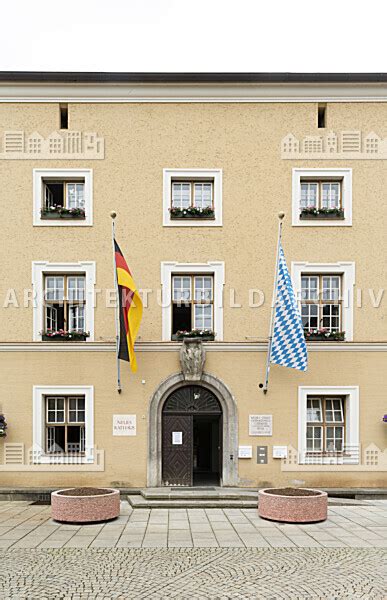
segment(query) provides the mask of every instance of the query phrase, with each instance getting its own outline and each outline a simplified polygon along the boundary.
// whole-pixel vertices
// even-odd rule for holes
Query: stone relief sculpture
[[[198,381],[201,379],[205,360],[205,351],[203,347],[202,340],[195,338],[184,339],[180,350],[180,361],[182,370],[185,380],[192,381]]]

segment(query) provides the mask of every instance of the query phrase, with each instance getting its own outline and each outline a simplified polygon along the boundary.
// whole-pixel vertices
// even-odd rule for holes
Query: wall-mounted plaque
[[[263,415],[255,414],[253,415],[249,415],[249,436],[272,436],[272,422],[273,420],[272,415]]]
[[[239,446],[238,453],[238,458],[252,458],[252,446]]]
[[[136,415],[121,414],[119,415],[113,415],[113,436],[136,436]]]

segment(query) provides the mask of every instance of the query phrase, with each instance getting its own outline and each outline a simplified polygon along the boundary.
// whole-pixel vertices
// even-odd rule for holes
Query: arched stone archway
[[[208,388],[218,399],[222,408],[223,418],[222,450],[223,452],[221,481],[223,486],[238,486],[238,416],[236,402],[229,388],[219,378],[204,372],[200,381],[196,381],[195,384]],[[165,401],[172,392],[187,383],[182,372],[170,376],[161,383],[153,395],[149,404],[148,458],[147,483],[148,487],[162,486],[162,411]]]

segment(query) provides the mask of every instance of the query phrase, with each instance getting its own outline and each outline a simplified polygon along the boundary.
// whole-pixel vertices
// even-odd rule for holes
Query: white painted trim
[[[72,169],[50,168],[39,169],[33,169],[33,226],[56,227],[81,227],[93,225],[93,173],[92,169],[84,169],[74,168]],[[74,177],[83,177],[85,181],[85,220],[80,220],[61,219],[55,220],[41,220],[42,196],[42,179],[45,177],[58,177],[58,179],[70,179]]]
[[[298,391],[298,442],[299,464],[304,464],[305,460],[306,446],[306,403],[308,395],[337,395],[346,396],[346,440],[345,445],[358,448],[358,460],[354,461],[355,456],[347,458],[351,464],[358,464],[360,457],[359,422],[359,386],[299,386]]]
[[[94,290],[96,274],[96,263],[93,261],[86,261],[74,263],[51,263],[47,261],[32,261],[32,282],[34,302],[33,305],[33,342],[41,341],[42,337],[41,333],[44,327],[43,318],[44,282],[44,275],[52,273],[85,273],[85,294],[86,298],[85,321],[85,328],[90,334],[86,341],[80,344],[86,344],[94,341]]]
[[[17,103],[45,102],[106,103],[175,103],[184,102],[217,103],[303,102],[387,102],[387,87],[386,83],[372,84],[349,83],[345,84],[313,83],[275,84],[256,83],[214,84],[193,84],[106,83],[98,84],[32,83],[16,84],[4,82],[0,84],[0,102]]]
[[[172,281],[172,274],[176,273],[199,274],[213,274],[214,278],[214,330],[216,335],[215,339],[221,342],[223,339],[223,289],[225,281],[225,266],[224,262],[218,261],[210,261],[206,263],[189,263],[167,262],[161,262],[162,307],[162,341],[171,341],[172,313],[171,315]]]
[[[94,387],[91,385],[74,386],[74,385],[61,386],[47,385],[33,385],[33,404],[33,448],[38,464],[48,464],[53,461],[53,457],[44,454],[45,442],[45,428],[44,395],[85,395],[85,452],[84,463],[94,463]],[[55,459],[60,464],[66,464],[66,456]]]
[[[163,168],[163,226],[174,227],[213,227],[222,226],[222,169],[200,169],[196,168],[180,169]],[[213,179],[214,204],[215,216],[215,220],[201,220],[197,219],[185,220],[171,220],[169,210],[171,203],[171,180],[175,177],[191,179],[196,178],[206,178]]]
[[[116,352],[116,346],[114,342],[80,342],[76,344],[70,344],[50,342],[38,342],[22,343],[10,342],[0,344],[0,352]],[[387,352],[387,343],[377,342],[372,343],[366,342],[358,342],[354,343],[342,342],[312,342],[308,344],[308,352],[361,352]],[[211,352],[250,352],[257,353],[262,352],[267,353],[267,344],[261,343],[227,342],[212,342],[208,343],[204,342],[205,350]],[[179,342],[137,342],[135,345],[136,352],[179,352],[181,345]]]
[[[292,168],[292,225],[306,227],[335,227],[352,226],[352,168]],[[344,212],[344,220],[300,220],[300,202],[301,186],[300,184],[301,178],[318,178],[321,177],[343,177],[342,190],[342,197]]]
[[[342,324],[341,328],[345,333],[345,339],[349,342],[353,341],[354,327],[353,323],[354,303],[355,267],[355,262],[320,263],[298,262],[293,261],[291,264],[291,274],[296,295],[299,300],[301,292],[301,276],[304,274],[319,273],[319,274],[330,273],[342,275]]]

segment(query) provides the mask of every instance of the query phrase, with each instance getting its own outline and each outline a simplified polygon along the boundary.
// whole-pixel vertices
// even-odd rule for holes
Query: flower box
[[[179,331],[175,334],[172,335],[172,340],[181,341],[185,339],[200,339],[204,341],[214,341],[215,337],[215,333],[211,331],[207,330],[194,330],[190,331]]]
[[[311,332],[304,332],[305,337],[306,341],[345,341],[345,332],[341,332],[319,331],[313,331]]]
[[[382,421],[387,423],[387,413],[385,416],[384,414]]]
[[[68,212],[50,211],[41,211],[41,220],[57,220],[61,219],[80,220],[85,220],[85,213],[72,213]]]
[[[344,215],[344,211],[341,209],[320,209],[322,210],[314,209],[303,209],[300,214],[300,219],[303,220],[344,220],[345,216]]]
[[[206,208],[202,209],[193,207],[186,208],[188,209],[171,208],[169,209],[170,215],[171,220],[182,219],[200,219],[215,220],[215,211],[211,208]]]
[[[215,219],[215,215],[205,214],[204,213],[200,214],[193,214],[189,213],[183,214],[172,214],[171,212],[170,216],[172,220],[187,219],[200,219],[213,220]]]
[[[89,333],[85,332],[55,332],[51,333],[42,333],[42,341],[63,342],[70,342],[85,341],[89,337]]]

